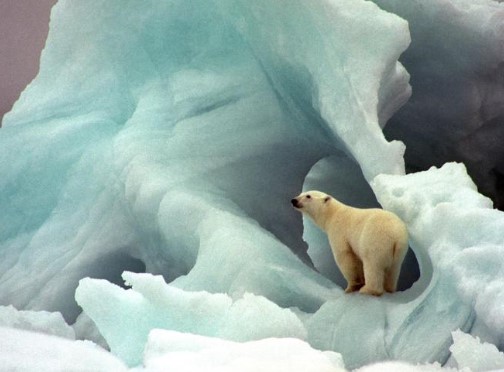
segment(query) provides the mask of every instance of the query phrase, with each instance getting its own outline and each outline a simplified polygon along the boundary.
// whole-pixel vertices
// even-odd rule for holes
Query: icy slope
[[[386,141],[381,128],[410,96],[409,75],[397,60],[409,45],[408,22],[368,1],[323,0],[308,3],[304,1],[147,1],[91,0],[84,2],[60,1],[52,12],[50,35],[42,57],[40,73],[7,116],[0,131],[0,301],[23,310],[60,311],[68,323],[74,323],[77,336],[96,337],[81,309],[94,321],[114,354],[131,367],[142,365],[155,368],[160,363],[178,363],[177,350],[204,361],[213,353],[218,359],[224,344],[233,349],[232,359],[220,359],[224,367],[262,353],[268,345],[283,350],[290,341],[303,358],[333,371],[344,367],[355,368],[378,361],[394,359],[416,363],[447,362],[454,330],[461,329],[501,346],[504,318],[500,312],[504,276],[501,265],[504,217],[481,196],[461,165],[450,164],[421,173],[404,176],[403,143]],[[325,189],[357,206],[381,205],[399,214],[407,222],[422,277],[408,290],[379,298],[342,294],[340,278],[321,237],[293,211],[288,200],[307,185]],[[157,328],[195,334],[159,336]],[[406,276],[415,270],[412,259],[403,269]],[[417,277],[412,275],[401,284],[408,288]],[[492,10],[496,2],[481,3],[482,9]],[[277,337],[296,337],[298,341],[273,340]],[[194,351],[191,342],[204,345]]]

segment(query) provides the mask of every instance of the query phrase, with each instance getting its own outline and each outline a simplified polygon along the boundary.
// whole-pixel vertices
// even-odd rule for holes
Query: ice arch
[[[139,9],[137,3],[95,1],[84,4],[61,0],[53,10],[50,35],[41,60],[40,72],[4,120],[2,132],[2,250],[1,300],[21,308],[60,310],[71,320],[77,308],[68,305],[68,296],[80,278],[91,274],[104,255],[124,254],[142,261],[148,273],[163,274],[168,282],[180,277],[176,285],[197,289],[241,293],[246,290],[282,291],[282,281],[271,281],[272,287],[256,284],[243,273],[236,284],[232,275],[224,276],[223,282],[208,280],[212,273],[203,263],[202,247],[223,245],[263,255],[268,251],[288,257],[291,250],[306,261],[299,220],[286,201],[301,189],[305,173],[320,159],[336,151],[345,151],[359,162],[368,180],[380,173],[402,173],[403,145],[385,141],[380,125],[409,95],[408,76],[396,59],[409,43],[406,22],[382,12],[372,3],[360,2],[349,10],[344,3],[323,2],[314,7],[301,2],[289,3],[289,16],[279,17],[285,4],[281,2],[169,1]],[[350,41],[365,29],[354,25],[381,22],[380,35],[359,45]],[[281,304],[315,310],[324,301],[307,302],[295,294]],[[331,286],[299,262],[294,270],[310,277],[324,290]],[[354,34],[333,32],[335,18],[340,29],[354,30]],[[235,241],[228,239],[236,231],[251,231]],[[26,291],[16,291],[14,283],[25,286]],[[302,49],[296,40],[307,40]],[[376,40],[383,40],[379,50],[375,46]]]
[[[326,158],[322,159],[313,166],[307,175],[303,185],[303,191],[318,189],[323,190],[348,205],[360,208],[381,208],[372,189],[364,177],[358,164],[341,152]],[[316,269],[322,274],[343,288],[347,287],[346,282],[334,261],[326,235],[306,217],[303,221],[303,239],[308,245],[308,254]],[[398,290],[402,291],[411,287],[419,278],[420,274],[419,265],[414,252],[409,249],[402,268],[398,284]],[[424,273],[428,276],[423,280],[426,284],[430,281],[431,270],[427,269]],[[429,259],[424,256],[425,264],[430,267]]]

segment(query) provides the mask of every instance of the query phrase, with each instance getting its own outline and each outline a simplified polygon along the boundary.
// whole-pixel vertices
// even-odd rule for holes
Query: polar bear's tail
[[[408,248],[408,240],[406,236],[406,239],[399,239],[394,242],[392,249],[392,262],[391,266],[386,274],[384,285],[385,291],[392,293],[396,291],[399,277],[403,260],[406,255]]]
[[[398,263],[401,264],[407,252],[408,248],[408,236],[406,228],[405,231],[406,230],[405,234],[402,234],[400,239],[397,239],[394,243],[392,253],[392,258],[394,263]]]
[[[393,247],[392,256],[392,260],[393,264],[391,265],[397,265],[398,262],[401,262],[401,264],[404,257],[403,251],[404,253],[405,251],[405,249],[397,242],[396,242]]]
[[[399,258],[404,251],[408,249],[409,235],[407,227],[405,223],[395,215],[394,221],[390,229],[390,236],[394,242],[393,253],[393,258]]]

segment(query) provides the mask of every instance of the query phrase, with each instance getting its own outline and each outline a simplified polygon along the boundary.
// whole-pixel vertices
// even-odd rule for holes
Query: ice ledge
[[[427,171],[401,176],[379,175],[370,183],[381,205],[397,214],[407,222],[411,238],[411,245],[419,261],[422,274],[420,286],[428,291],[436,288],[443,293],[443,306],[439,308],[439,303],[430,310],[439,312],[448,311],[461,312],[454,307],[456,303],[463,302],[462,308],[475,305],[475,316],[490,328],[489,336],[501,334],[504,330],[504,314],[496,310],[504,299],[504,289],[500,284],[504,278],[504,266],[502,241],[504,241],[504,214],[492,208],[491,200],[479,194],[475,185],[468,175],[463,164],[448,163],[438,169],[434,167]]]

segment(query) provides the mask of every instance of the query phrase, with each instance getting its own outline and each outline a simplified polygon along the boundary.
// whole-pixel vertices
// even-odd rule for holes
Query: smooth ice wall
[[[70,299],[79,279],[86,276],[105,278],[121,284],[120,272],[125,269],[163,274],[168,281],[189,273],[203,258],[199,246],[225,244],[240,252],[251,245],[250,252],[271,244],[282,247],[272,251],[288,256],[291,250],[307,262],[306,247],[301,238],[301,221],[287,201],[301,190],[304,178],[313,164],[326,155],[343,152],[359,162],[368,179],[381,172],[403,173],[402,144],[386,142],[381,132],[380,117],[387,116],[409,96],[408,76],[396,59],[409,43],[406,22],[381,11],[373,3],[359,2],[349,9],[344,2],[321,2],[316,8],[300,2],[289,4],[290,12],[276,19],[284,4],[249,3],[217,1],[186,4],[182,2],[152,3],[139,9],[137,2],[91,2],[84,4],[61,0],[53,10],[50,36],[42,57],[40,73],[5,118],[2,133],[2,231],[2,300],[19,308],[59,310],[71,321],[80,311]],[[379,32],[363,46],[349,41],[364,32],[371,22]],[[186,280],[193,289],[205,289],[211,282],[204,270],[192,272],[199,280]],[[252,232],[233,244],[224,231],[247,231]],[[235,279],[227,276],[213,290],[226,291]],[[336,16],[341,29],[355,30],[354,34],[331,31]],[[257,246],[257,232],[272,242]],[[243,293],[248,279],[244,277],[244,284],[236,284],[236,293]],[[298,271],[311,270],[300,262]],[[14,284],[24,286],[25,291],[16,291]],[[313,279],[327,287],[323,278]],[[291,298],[284,305],[297,303]],[[365,66],[355,69],[360,60]]]

